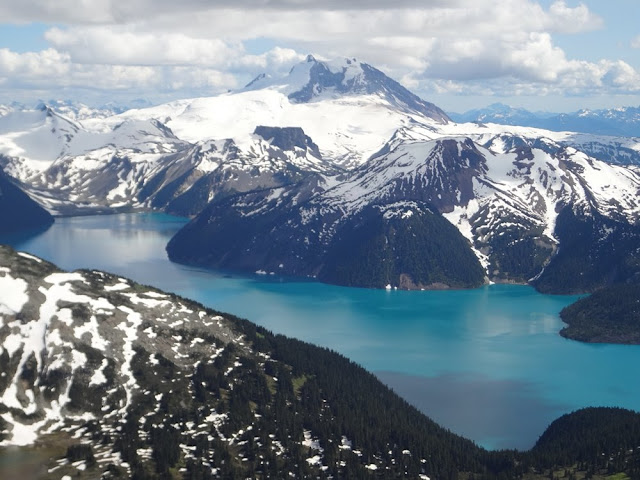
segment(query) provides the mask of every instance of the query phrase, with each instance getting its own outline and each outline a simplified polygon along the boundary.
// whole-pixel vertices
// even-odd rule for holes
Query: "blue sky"
[[[640,104],[640,3],[636,0],[565,0],[398,0],[394,2],[354,0],[347,2],[335,0],[221,0],[212,3],[199,0],[105,0],[99,3],[70,0],[43,2],[36,0],[4,0],[0,9],[0,104],[15,101],[34,103],[39,99],[72,99],[91,104],[146,98],[155,103],[178,98],[215,94],[239,87],[261,72],[282,75],[310,52],[320,58],[354,57],[376,66],[424,98],[450,111],[461,111],[500,102],[535,110],[572,111],[582,108],[604,108]]]

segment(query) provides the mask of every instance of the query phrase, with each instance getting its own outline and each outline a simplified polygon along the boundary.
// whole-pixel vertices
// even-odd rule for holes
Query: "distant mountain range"
[[[585,109],[570,113],[531,112],[522,108],[516,108],[500,103],[495,103],[485,108],[470,110],[462,114],[449,112],[448,114],[452,120],[461,123],[474,122],[524,126],[539,128],[554,131],[567,131],[603,135],[640,137],[640,107],[625,107],[610,109],[589,110]]]
[[[478,286],[489,281],[531,283],[541,290],[562,293],[589,291],[611,283],[634,279],[640,271],[638,219],[640,212],[640,138],[556,131],[486,122],[454,123],[439,107],[421,99],[370,65],[353,59],[325,62],[310,56],[280,79],[261,75],[243,89],[213,97],[190,99],[115,114],[61,113],[69,105],[42,105],[34,110],[10,109],[0,116],[0,166],[49,211],[60,214],[99,213],[149,209],[196,217],[167,247],[172,259],[193,264],[314,277],[332,283],[385,288],[454,288]],[[505,112],[495,106],[493,116],[524,122],[525,112]]]

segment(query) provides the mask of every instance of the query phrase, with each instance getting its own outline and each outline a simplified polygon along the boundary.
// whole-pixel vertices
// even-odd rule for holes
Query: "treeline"
[[[272,336],[264,329],[244,320],[236,319],[247,337],[253,339],[261,350],[271,351],[274,358],[292,366],[293,377],[305,376],[306,380],[300,391],[300,398],[308,423],[304,425],[323,439],[330,439],[339,431],[367,451],[377,453],[391,469],[383,473],[378,471],[376,478],[414,478],[419,472],[433,478],[457,479],[488,479],[542,478],[548,475],[569,472],[587,479],[593,476],[624,472],[633,480],[640,480],[640,413],[618,408],[587,408],[564,416],[552,423],[530,451],[522,452],[512,450],[489,452],[441,427],[422,414],[383,385],[370,373],[335,352],[278,335]],[[400,446],[410,451],[410,456],[396,450]],[[336,478],[360,478],[340,476],[345,471],[335,471]],[[327,460],[332,459],[331,449],[326,449]],[[324,441],[323,446],[331,443]]]

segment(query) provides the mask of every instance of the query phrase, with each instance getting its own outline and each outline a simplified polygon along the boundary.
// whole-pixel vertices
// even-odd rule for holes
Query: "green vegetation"
[[[389,284],[405,289],[428,288],[471,288],[483,285],[485,274],[467,239],[434,208],[423,202],[413,202],[419,205],[411,210],[411,215],[403,218],[401,210],[385,219],[384,213],[386,205],[368,206],[356,214],[344,217],[344,212],[310,205],[306,211],[299,205],[268,209],[250,215],[234,204],[241,198],[248,204],[264,201],[264,192],[255,192],[242,196],[213,202],[171,239],[167,246],[170,260],[200,266],[254,271],[262,270],[302,277],[311,276],[328,283],[351,286],[382,288]]]
[[[333,351],[275,334],[246,320],[211,310],[193,301],[167,295],[197,318],[158,333],[159,343],[140,340],[134,344],[130,367],[136,386],[129,397],[115,373],[119,368],[113,356],[102,371],[106,379],[99,387],[90,385],[91,372],[102,363],[104,352],[74,343],[87,358],[69,387],[69,410],[77,419],[67,418],[64,432],[39,439],[36,445],[15,450],[0,449],[0,478],[59,478],[66,474],[78,479],[111,478],[155,479],[266,478],[418,478],[422,475],[443,480],[492,480],[562,478],[579,480],[606,478],[640,480],[640,414],[622,409],[588,408],[562,417],[549,427],[532,450],[488,452],[467,439],[446,430],[414,408],[360,366]],[[20,380],[33,387],[38,380],[45,402],[52,391],[67,388],[68,365],[47,373],[37,370],[28,359]],[[191,348],[184,354],[174,356],[161,346],[178,346],[169,336],[189,345],[195,337],[197,319],[219,317],[196,337],[210,349]],[[95,273],[77,287],[94,297],[105,293],[100,287],[101,274]],[[30,274],[42,279],[53,267],[19,257],[18,262],[42,270]],[[95,315],[93,310],[68,304],[76,320]],[[0,365],[15,370],[5,350]],[[110,299],[125,302],[128,297],[112,290]],[[81,412],[94,412],[93,420],[79,420]],[[145,329],[157,320],[147,317],[140,326]],[[114,277],[104,274],[112,285]],[[311,437],[313,447],[304,441]],[[115,465],[120,459],[128,465]]]
[[[570,294],[592,292],[598,289],[618,283],[624,283],[640,276],[640,226],[615,221],[594,212],[587,214],[578,214],[570,207],[566,207],[558,215],[555,232],[560,244],[559,250],[539,277],[533,284],[540,291],[544,293]]]
[[[569,325],[559,332],[565,337],[586,342],[640,344],[640,284],[620,284],[599,290],[588,297],[582,299],[564,308],[560,314],[563,321]]]
[[[601,474],[625,473],[629,478],[635,479],[640,478],[640,414],[620,408],[587,408],[559,418],[548,427],[529,454],[532,462],[540,468],[553,468],[559,465],[568,465],[577,464],[578,470]]]
[[[318,276],[319,280],[340,285],[383,288],[388,284],[402,288],[465,288],[478,287],[484,283],[484,272],[468,242],[453,225],[437,213],[413,209],[411,216],[402,219],[401,214],[385,218],[376,206],[365,209],[347,222],[337,234],[325,258],[325,264]]]
[[[492,280],[499,282],[501,281],[526,283],[543,269],[553,252],[553,246],[537,232],[524,232],[520,229],[514,228],[492,238],[490,243],[491,249],[489,271],[492,275]]]

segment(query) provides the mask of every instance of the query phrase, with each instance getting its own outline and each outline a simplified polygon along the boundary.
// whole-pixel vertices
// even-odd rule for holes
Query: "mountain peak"
[[[393,105],[404,110],[413,111],[442,123],[446,123],[450,120],[445,113],[435,105],[425,101],[379,70],[354,58],[346,58],[329,61],[321,61],[309,54],[304,61],[294,65],[284,78],[274,79],[265,74],[261,74],[246,86],[245,90],[276,89],[287,95],[290,101],[294,103],[308,103],[322,99],[356,95],[377,95],[383,98]]]

